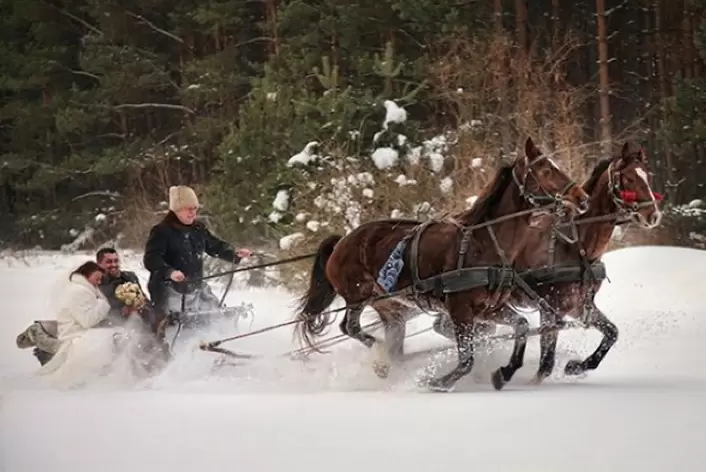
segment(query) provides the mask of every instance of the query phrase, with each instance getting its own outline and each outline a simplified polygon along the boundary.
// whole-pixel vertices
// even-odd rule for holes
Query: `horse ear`
[[[535,160],[541,154],[535,145],[531,137],[528,137],[525,144],[525,155],[526,161],[531,162]]]
[[[647,160],[648,161],[644,146],[640,146],[639,153],[638,152],[639,159],[643,164],[647,164]]]
[[[622,147],[621,152],[613,156],[612,161],[613,165],[617,167],[619,163],[624,162],[627,157],[628,157],[629,153],[629,144],[627,141]]]

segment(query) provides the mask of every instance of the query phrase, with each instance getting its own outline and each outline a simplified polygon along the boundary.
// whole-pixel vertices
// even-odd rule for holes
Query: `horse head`
[[[525,156],[518,156],[514,164],[513,177],[520,190],[520,194],[533,206],[539,206],[545,203],[556,203],[571,217],[586,213],[589,208],[589,195],[573,180],[549,157],[543,154],[535,145],[532,139],[528,137],[525,144]]]
[[[613,202],[619,210],[629,214],[631,220],[645,228],[650,229],[659,225],[663,215],[658,203],[663,200],[662,195],[652,190],[651,185],[652,175],[649,170],[647,157],[642,147],[635,151],[630,151],[628,143],[625,143],[620,154],[614,156],[608,168],[608,192]]]

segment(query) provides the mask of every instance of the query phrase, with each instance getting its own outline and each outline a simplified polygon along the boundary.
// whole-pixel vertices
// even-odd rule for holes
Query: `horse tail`
[[[331,235],[322,241],[317,250],[310,276],[309,286],[305,294],[301,297],[298,311],[296,317],[300,336],[309,348],[315,349],[311,338],[322,334],[327,326],[331,324],[331,313],[323,313],[334,300],[337,294],[326,273],[326,265],[338,242],[343,238],[339,235]]]

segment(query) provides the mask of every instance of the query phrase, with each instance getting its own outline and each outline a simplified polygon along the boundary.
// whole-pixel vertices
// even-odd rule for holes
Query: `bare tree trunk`
[[[605,12],[605,0],[596,0],[597,26],[598,38],[599,74],[599,79],[600,89],[599,93],[600,99],[600,116],[602,150],[604,154],[608,156],[612,155],[611,120],[609,94],[610,96],[608,65],[608,53],[606,35]]]
[[[277,0],[266,0],[266,17],[271,31],[273,52],[276,57],[279,57],[280,53],[280,39],[278,34],[277,19]]]
[[[655,51],[653,38],[654,32],[652,16],[652,0],[644,0],[643,3],[642,35],[641,39],[642,43],[642,63],[643,67],[641,72],[644,76],[644,83],[641,89],[648,107],[649,113],[647,117],[647,149],[653,152],[648,152],[648,156],[655,169],[662,169],[663,163],[659,153],[652,151],[656,148],[655,131],[658,124],[655,114],[656,97],[654,83],[656,75],[654,64],[655,56]],[[664,181],[662,172],[656,172],[655,179],[657,188],[663,188]]]
[[[654,0],[655,22],[655,40],[657,48],[657,56],[658,78],[660,94],[659,99],[663,102],[668,96],[668,79],[666,71],[666,63],[664,41],[662,0]],[[675,178],[674,158],[670,143],[664,142],[664,147],[666,174],[665,190],[668,194],[669,201],[676,201],[677,188]],[[662,123],[666,123],[669,119],[663,104],[661,108]]]
[[[692,0],[684,0],[683,17],[682,25],[683,27],[683,34],[684,60],[682,71],[684,77],[690,79],[694,77],[694,72],[693,68],[694,62],[694,58],[696,54],[694,42],[693,27],[692,21],[693,13]]]
[[[516,18],[516,26],[518,43],[522,51],[526,52],[528,48],[527,27],[527,0],[515,0]]]
[[[560,0],[552,0],[552,15],[551,17],[552,25],[553,45],[556,46],[559,42],[559,36],[561,31],[560,10]]]
[[[501,69],[503,76],[500,77],[500,104],[501,126],[502,152],[502,156],[507,156],[511,151],[511,137],[509,121],[509,106],[507,93],[508,89],[508,79],[507,56],[504,55],[498,58],[499,63],[502,64]],[[499,40],[504,36],[504,31],[502,19],[503,12],[502,7],[502,0],[494,0],[495,30]],[[507,52],[507,48],[503,48],[503,52]]]

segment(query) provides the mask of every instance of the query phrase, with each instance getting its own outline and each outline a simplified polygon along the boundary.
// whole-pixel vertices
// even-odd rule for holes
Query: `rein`
[[[493,225],[524,216],[553,210],[558,213],[564,208],[560,200],[577,184],[571,179],[560,192],[553,195],[548,192],[541,183],[532,168],[537,163],[547,159],[546,155],[539,157],[527,164],[522,183],[518,178],[514,166],[512,170],[512,176],[521,196],[532,207],[502,216],[484,222],[466,226],[454,218],[429,221],[418,225],[404,238],[413,238],[411,254],[415,256],[422,230],[435,223],[450,223],[461,228],[463,233],[459,255],[459,268],[462,268],[464,258],[472,231],[487,227],[494,245],[504,267],[510,266],[492,228]],[[412,262],[413,283],[409,286],[392,292],[379,294],[362,301],[334,309],[326,310],[318,315],[327,315],[360,307],[379,301],[400,296],[411,295],[416,299],[419,307],[418,295],[415,285],[418,280],[418,270],[415,257],[411,256]],[[229,351],[218,347],[223,343],[251,336],[286,326],[300,324],[306,320],[292,320],[275,325],[210,342],[200,344],[200,350],[219,352],[226,355]],[[198,279],[203,280],[258,267],[263,267],[291,262],[315,256],[313,253],[274,263],[260,265],[216,274]],[[544,195],[528,193],[525,184],[530,174],[534,178]],[[525,283],[523,287],[529,293],[532,298],[539,298],[538,303],[547,305],[548,309],[552,309],[544,300]],[[550,203],[542,205],[548,199]]]

